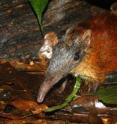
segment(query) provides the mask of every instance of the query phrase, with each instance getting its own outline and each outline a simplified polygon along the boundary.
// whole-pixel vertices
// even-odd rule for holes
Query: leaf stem
[[[80,87],[81,81],[80,77],[77,77],[76,80],[76,82],[74,86],[73,90],[69,96],[65,99],[65,102],[59,105],[51,107],[44,111],[47,112],[52,112],[63,108],[67,106],[72,100],[76,98],[77,95],[76,95]]]
[[[37,16],[37,18],[40,30],[42,37],[44,37],[43,28],[42,24],[42,20],[41,16]]]

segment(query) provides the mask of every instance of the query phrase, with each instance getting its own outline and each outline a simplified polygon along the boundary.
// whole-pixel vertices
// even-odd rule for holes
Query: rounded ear
[[[75,35],[73,36],[75,36],[72,41],[73,42],[82,50],[85,51],[89,48],[90,45],[92,32],[91,29],[86,29],[82,27],[78,27],[76,31],[78,32],[74,33]]]
[[[54,46],[58,43],[58,38],[55,32],[51,32],[47,33],[44,37],[44,44],[48,44],[48,45],[53,47]]]
[[[86,27],[81,25],[82,26],[78,25],[77,25],[70,27],[66,32],[64,39],[64,40],[66,43],[66,44],[70,46],[74,43],[78,44],[79,46],[82,45],[86,47],[87,46],[89,46],[91,38],[91,30],[90,29]]]
[[[51,32],[47,33],[44,37],[44,42],[40,49],[38,53],[39,59],[41,58],[50,59],[51,59],[53,51],[53,47],[58,43],[58,39],[56,34],[54,32]]]

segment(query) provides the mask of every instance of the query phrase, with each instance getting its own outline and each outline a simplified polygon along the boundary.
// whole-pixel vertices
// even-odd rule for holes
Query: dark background
[[[117,2],[117,0],[85,0],[88,2],[93,5],[95,5],[106,9],[110,9],[111,4],[115,2]]]

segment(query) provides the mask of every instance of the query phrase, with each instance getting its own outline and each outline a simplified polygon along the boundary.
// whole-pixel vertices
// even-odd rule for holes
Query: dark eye
[[[75,61],[79,60],[80,56],[80,52],[79,51],[75,53],[74,58]]]

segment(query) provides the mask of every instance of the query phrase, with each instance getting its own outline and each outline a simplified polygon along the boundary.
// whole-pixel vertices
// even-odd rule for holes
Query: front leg
[[[84,81],[83,79],[83,81],[80,88],[80,95],[82,95],[91,94],[96,92],[100,85],[100,83],[98,82],[94,82],[86,80]]]

